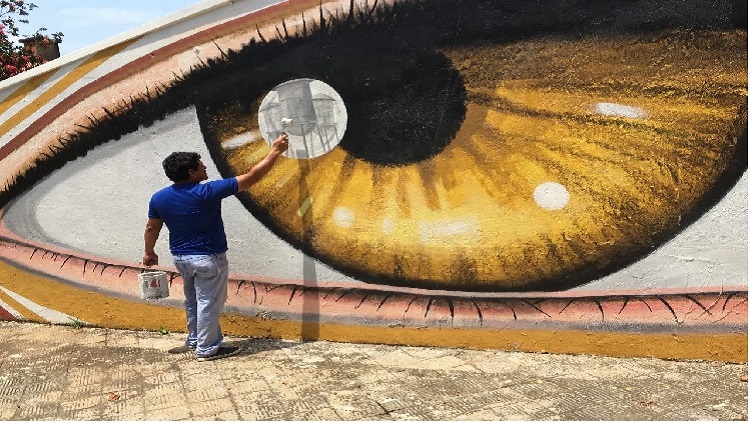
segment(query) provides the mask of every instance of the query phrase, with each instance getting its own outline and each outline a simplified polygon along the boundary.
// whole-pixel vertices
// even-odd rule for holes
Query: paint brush
[[[293,123],[293,119],[291,118],[282,118],[281,121],[282,126],[284,129],[285,134],[287,130]]]

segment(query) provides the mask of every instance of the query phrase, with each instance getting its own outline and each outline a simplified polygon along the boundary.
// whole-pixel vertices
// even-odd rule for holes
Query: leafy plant
[[[68,318],[72,321],[66,325],[73,327],[75,329],[80,329],[86,326],[86,323],[82,321],[75,318]]]
[[[0,0],[0,80],[6,79],[46,62],[43,58],[36,54],[32,48],[14,43],[9,37],[19,37],[20,32],[17,23],[29,24],[28,17],[30,11],[37,7],[35,4],[22,0]],[[31,35],[26,37],[27,40],[36,41],[43,44],[59,43],[64,35],[60,32],[49,35],[44,34],[45,28],[41,28]]]

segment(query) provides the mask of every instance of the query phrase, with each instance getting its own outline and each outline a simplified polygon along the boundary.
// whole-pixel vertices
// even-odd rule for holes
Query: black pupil
[[[340,95],[345,104],[348,116],[346,132],[339,146],[351,155],[374,165],[399,166],[423,161],[441,152],[451,141],[460,127],[465,115],[466,92],[461,78],[448,59],[431,45],[421,45],[410,39],[408,43],[386,26],[376,26],[342,36],[332,35],[288,42],[283,51],[262,61],[262,66],[244,68],[239,66],[212,83],[204,92],[199,103],[217,112],[233,110],[240,115],[251,116],[266,92],[279,84],[296,79],[314,79],[328,84]],[[230,104],[236,104],[239,110],[233,108]]]
[[[460,76],[445,57],[436,53],[407,53],[378,60],[385,67],[398,76],[396,81],[384,81],[375,75],[369,80],[358,80],[359,85],[347,86],[342,94],[343,100],[354,99],[346,104],[349,117],[346,135],[340,146],[353,156],[376,165],[403,165],[423,161],[439,153],[450,143],[464,119],[466,94]],[[352,67],[352,73],[357,74],[370,64],[364,61]]]

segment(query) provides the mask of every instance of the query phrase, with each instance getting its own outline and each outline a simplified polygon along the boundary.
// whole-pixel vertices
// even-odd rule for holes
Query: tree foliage
[[[47,61],[38,55],[30,48],[22,44],[14,43],[10,37],[16,38],[20,36],[19,23],[28,24],[28,18],[29,12],[36,8],[36,5],[24,0],[0,0],[0,80],[6,79],[46,62]],[[43,44],[49,44],[61,41],[63,34],[58,32],[50,35],[43,34],[47,28],[39,28],[34,34],[22,37]]]

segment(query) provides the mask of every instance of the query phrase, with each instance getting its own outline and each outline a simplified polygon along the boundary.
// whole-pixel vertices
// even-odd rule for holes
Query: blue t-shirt
[[[149,202],[148,217],[162,220],[166,225],[169,231],[170,252],[174,255],[223,253],[228,249],[221,212],[221,200],[238,192],[238,186],[236,178],[230,178],[204,183],[191,183],[175,184],[162,189],[154,194]]]

